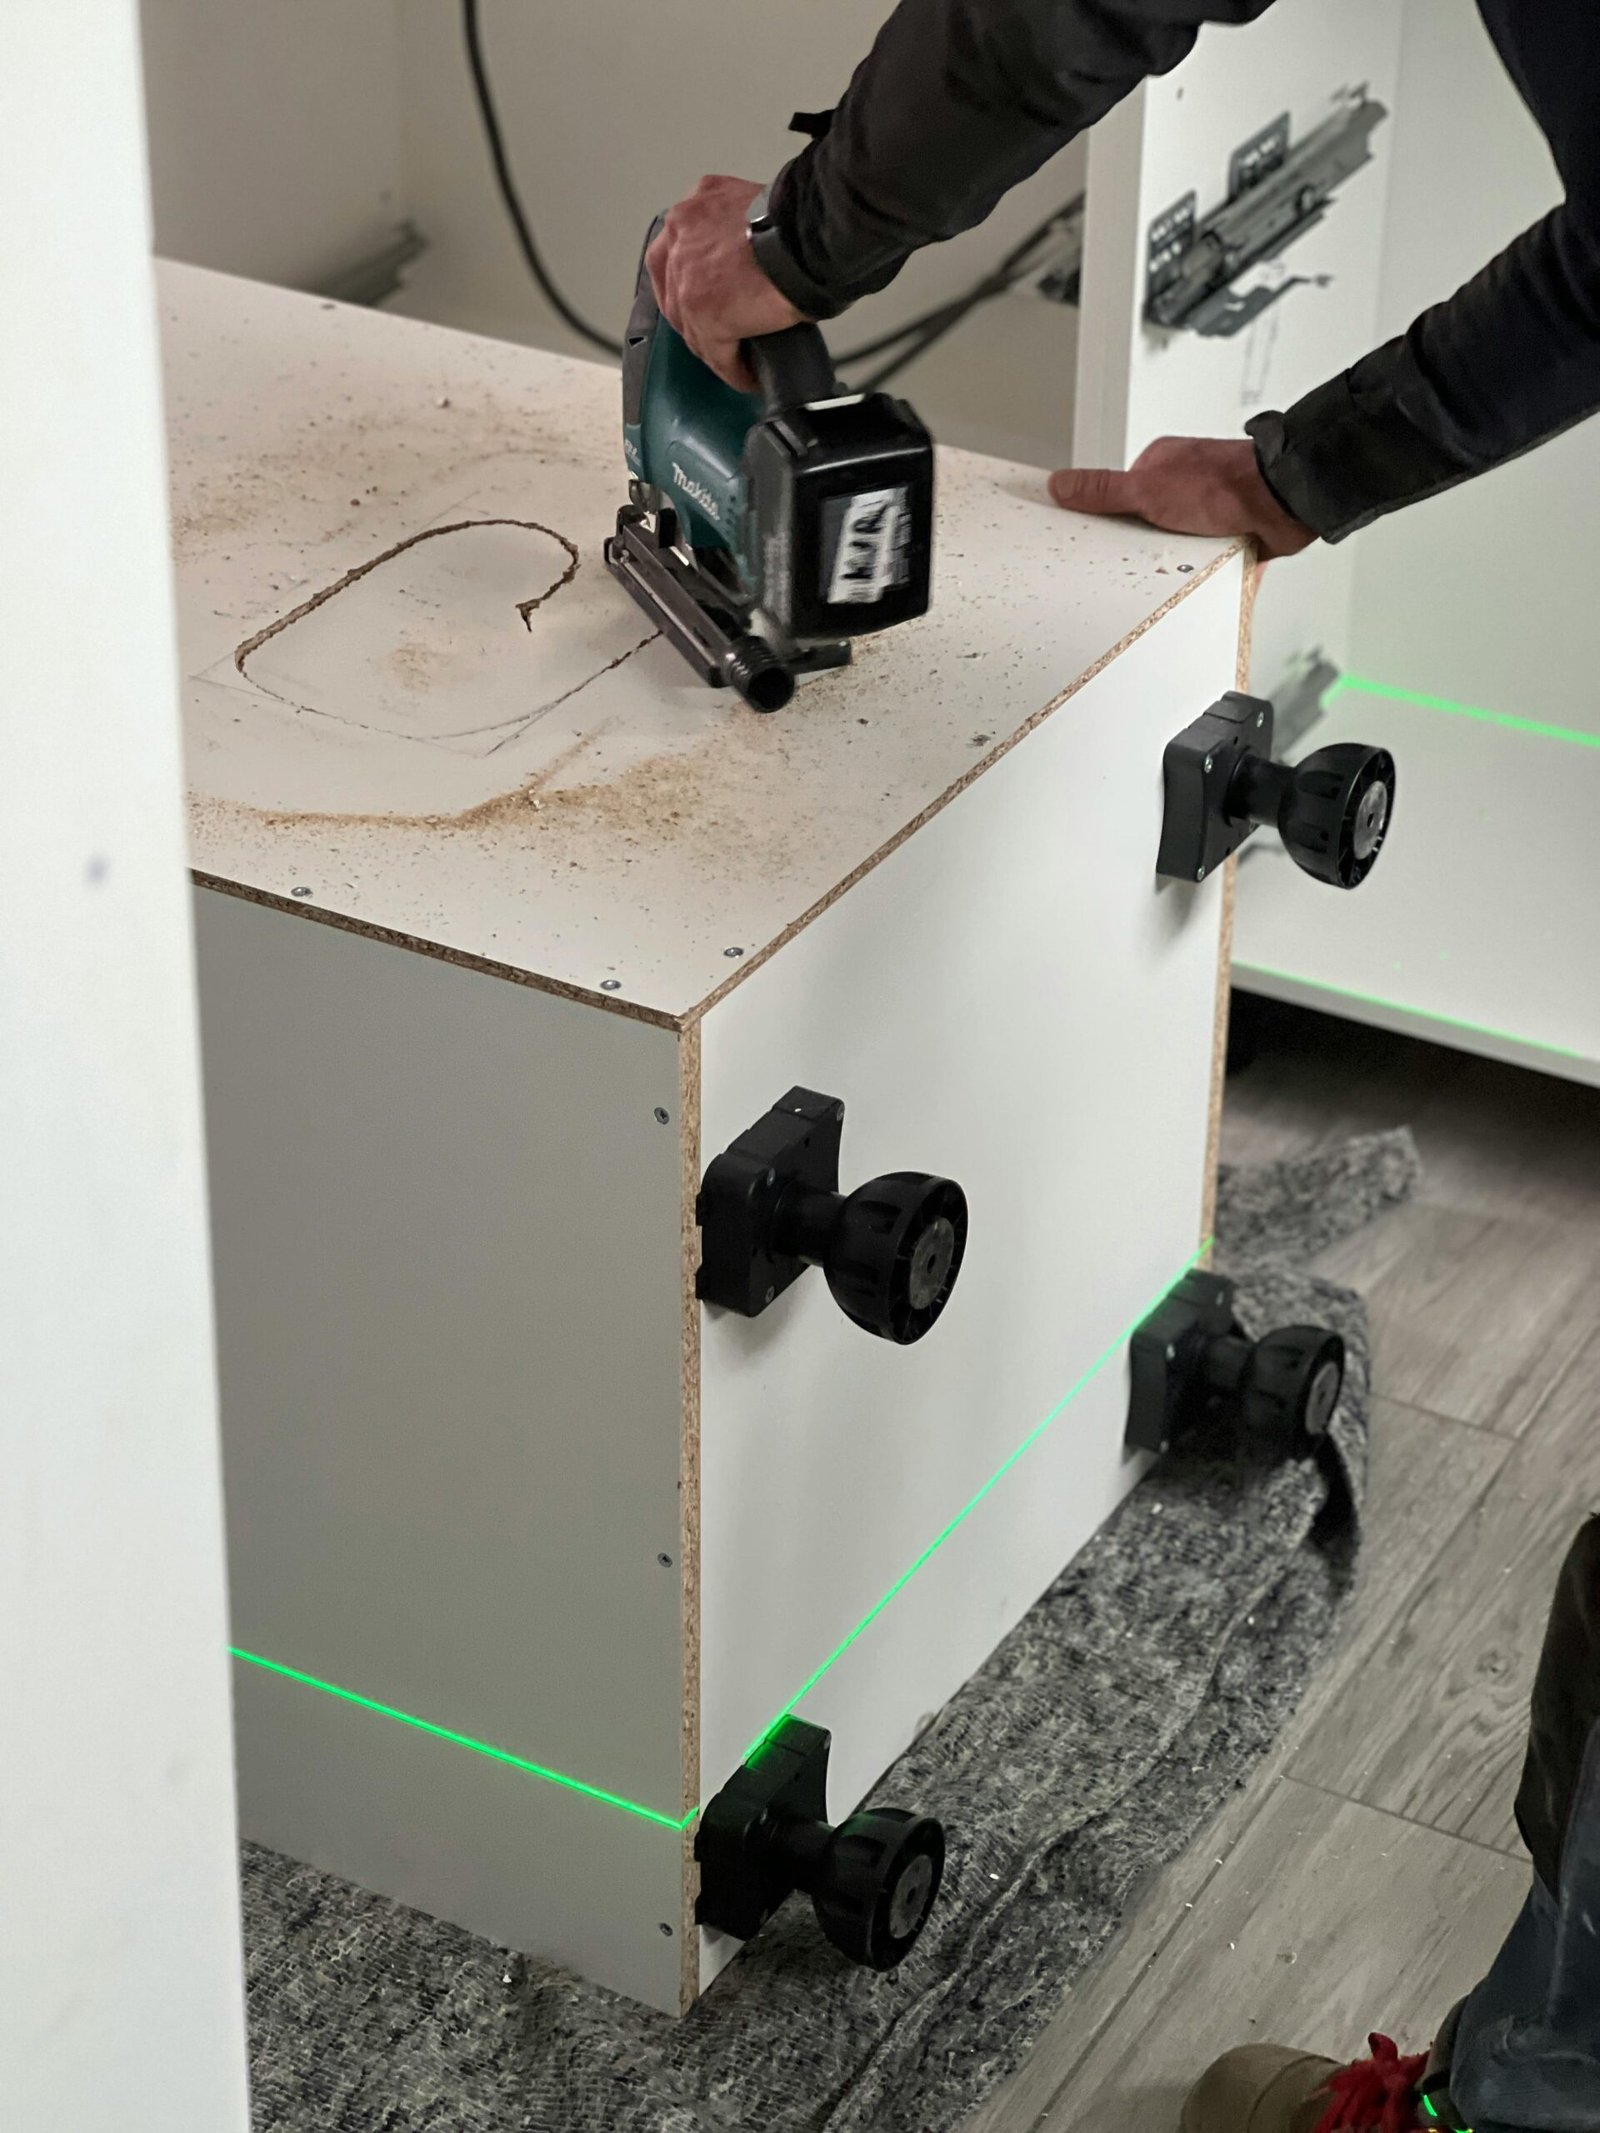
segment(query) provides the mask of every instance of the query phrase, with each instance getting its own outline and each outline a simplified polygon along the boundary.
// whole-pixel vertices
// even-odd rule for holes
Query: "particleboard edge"
[[[1231,969],[1235,919],[1238,863],[1236,857],[1227,862],[1223,877],[1216,1002],[1213,1035],[1211,1100],[1208,1126],[1200,1235],[1208,1266],[1213,1256],[1209,1241],[1213,1236],[1219,1185],[1221,1131],[1231,1002]],[[1236,685],[1242,692],[1249,689],[1255,604],[1263,571],[1253,544],[1244,557]]]
[[[742,961],[738,970],[682,1016],[684,1024],[696,1023],[854,887],[1069,701],[1200,586],[1244,555],[1247,566],[1253,554],[1249,542],[1234,542],[1202,569],[1196,569],[1184,585],[999,745],[991,749],[965,773],[774,938]]]
[[[679,1033],[686,1025],[683,1017],[566,983],[400,931],[387,928],[306,902],[296,900],[192,866],[189,875],[194,885],[260,905],[298,919],[311,921],[602,1011]]]
[[[680,1030],[678,1046],[681,1184],[682,1286],[680,1491],[680,1583],[682,1618],[682,1813],[692,1817],[700,1796],[701,1536],[700,1509],[701,1405],[701,1306],[695,1289],[701,1247],[696,1207],[702,1164],[701,1101],[702,1042],[698,1022]],[[698,1875],[694,1854],[695,1832],[692,1821],[684,1831],[680,1944],[680,2011],[687,2013],[700,1995],[699,1933],[696,1918]]]

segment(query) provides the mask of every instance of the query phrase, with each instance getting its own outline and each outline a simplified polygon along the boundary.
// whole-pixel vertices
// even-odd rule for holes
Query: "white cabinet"
[[[1600,697],[1600,610],[1591,596],[1600,423],[1590,420],[1490,475],[1376,524],[1347,546],[1354,566],[1348,629],[1324,640],[1348,681],[1333,691],[1302,749],[1357,733],[1390,746],[1401,763],[1399,811],[1381,872],[1334,918],[1263,854],[1241,868],[1237,975],[1244,986],[1595,1085],[1600,1078]],[[1402,331],[1423,306],[1441,300],[1556,203],[1561,191],[1545,145],[1488,41],[1477,11],[1448,0],[1406,0],[1377,339]],[[1301,580],[1301,561],[1268,574],[1262,612]]]
[[[1244,559],[1227,546],[1063,519],[1016,466],[942,453],[934,608],[766,718],[696,682],[599,565],[624,484],[614,373],[184,269],[164,284],[229,1516],[242,1810],[248,1834],[668,2009],[689,2003],[733,1950],[695,1927],[695,1814],[786,1709],[833,1730],[830,1808],[847,1812],[1103,1520],[1142,1468],[1124,1452],[1127,1335],[1203,1247],[1213,1155],[1217,1014],[1227,883],[1158,883],[1164,746],[1236,680]],[[872,1338],[809,1270],[753,1317],[699,1301],[697,1195],[711,1162],[796,1088],[842,1102],[841,1188],[909,1168],[955,1179],[971,1209],[966,1256],[943,1316],[916,1344]]]

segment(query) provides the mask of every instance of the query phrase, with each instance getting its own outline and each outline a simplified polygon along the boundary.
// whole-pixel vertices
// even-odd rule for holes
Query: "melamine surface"
[[[204,875],[669,1018],[692,1010],[850,880],[1227,553],[1225,546],[1060,514],[1032,469],[942,453],[936,597],[931,616],[862,646],[853,670],[807,683],[791,710],[767,719],[699,683],[604,571],[599,550],[624,493],[616,376],[610,370],[183,268],[166,268],[164,310],[195,867]]]

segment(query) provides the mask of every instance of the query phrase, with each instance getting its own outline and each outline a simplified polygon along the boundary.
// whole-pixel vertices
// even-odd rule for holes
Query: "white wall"
[[[711,169],[766,179],[804,143],[786,130],[791,111],[834,104],[888,9],[890,0],[757,0],[734,9],[727,0],[600,0],[559,7],[483,0],[483,36],[509,151],[537,237],[559,284],[585,316],[619,334],[628,313],[642,240],[651,218]],[[399,0],[406,201],[431,247],[395,308],[478,331],[583,352],[532,286],[496,192],[469,86],[458,0]],[[945,440],[1060,465],[1067,459],[1077,314],[1015,295],[988,307],[908,374],[904,390]],[[831,331],[834,347],[848,347],[962,290],[1084,181],[1081,143],[1004,202],[986,227],[918,256],[890,291],[857,307]]]
[[[1600,421],[1591,421],[1517,463],[1372,527],[1357,539],[1354,666],[1371,679],[1510,713],[1600,730],[1594,677],[1600,670],[1600,604],[1594,597],[1594,541],[1600,485]],[[1424,305],[1445,296],[1560,197],[1560,188],[1545,146],[1503,71],[1474,9],[1460,0],[1406,0],[1390,217],[1384,262],[1383,333],[1400,332]]]
[[[386,244],[402,217],[394,0],[142,0],[156,247],[167,256],[290,286],[311,287]]]
[[[243,2133],[246,2111],[222,1554],[197,1071],[160,423],[133,0],[8,0],[0,102],[0,232],[0,643],[0,1542],[0,2118],[18,2133]]]

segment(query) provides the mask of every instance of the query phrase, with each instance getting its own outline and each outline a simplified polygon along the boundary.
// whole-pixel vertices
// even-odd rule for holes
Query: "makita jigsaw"
[[[609,569],[707,683],[733,687],[755,710],[775,712],[791,700],[797,675],[848,663],[851,639],[922,615],[929,607],[934,465],[931,437],[908,406],[887,394],[841,390],[820,330],[808,324],[748,342],[745,354],[761,388],[759,398],[733,389],[705,367],[659,312],[643,263],[623,351],[624,445],[631,495],[604,550]]]

